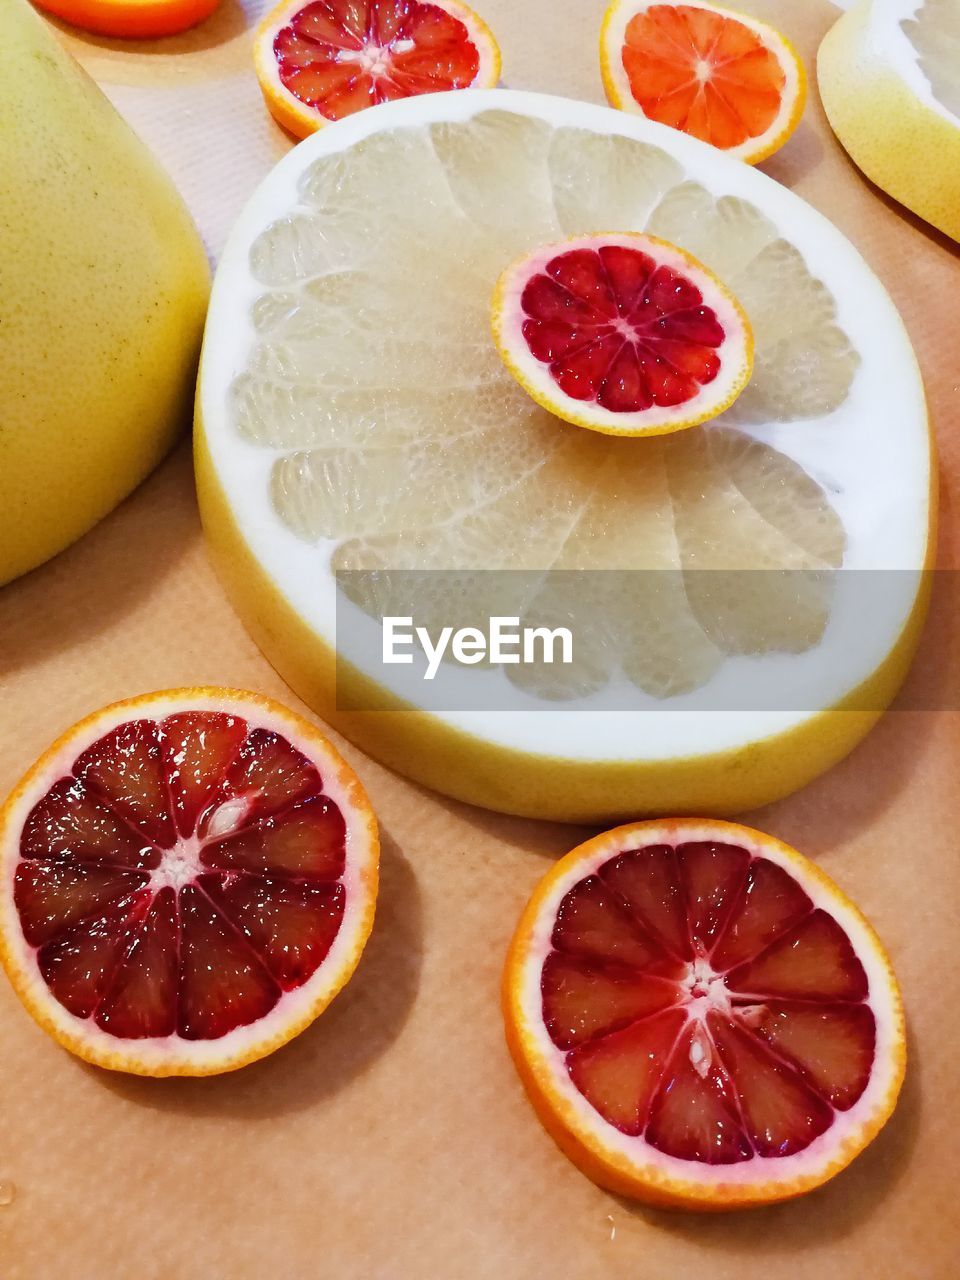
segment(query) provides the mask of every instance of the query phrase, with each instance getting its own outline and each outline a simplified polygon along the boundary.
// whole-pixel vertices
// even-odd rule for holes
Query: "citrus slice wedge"
[[[312,707],[376,757],[436,788],[490,808],[575,820],[689,809],[736,814],[793,790],[841,757],[872,726],[904,676],[924,614],[933,517],[931,451],[923,390],[910,344],[889,298],[853,248],[823,217],[761,172],[679,132],[609,108],[499,89],[421,96],[362,112],[310,138],[273,170],[235,227],[220,264],[207,323],[198,392],[195,446],[201,509],[213,556],[240,614],[269,658]],[[503,364],[490,332],[490,299],[505,265],[539,246],[613,227],[657,236],[693,255],[740,300],[755,338],[754,374],[721,417],[670,435],[624,438],[573,429],[533,401]],[[493,616],[516,617],[530,630],[562,611],[576,634],[573,663],[459,666],[445,662],[431,683],[422,664],[383,664],[383,614],[485,628]],[[408,607],[383,608],[402,578],[418,594]]]
[[[234,690],[184,689],[147,695],[104,708],[69,730],[35,763],[0,812],[0,959],[21,1001],[41,1026],[73,1053],[102,1067],[144,1075],[204,1075],[233,1070],[273,1052],[312,1022],[351,976],[371,929],[377,888],[378,846],[376,823],[360,783],[332,746],[312,725],[267,698]]]
[[[485,23],[460,0],[306,0],[284,0],[262,20],[255,37],[254,54],[256,71],[268,108],[280,124],[300,138],[324,125],[378,103],[419,95],[471,87],[492,88],[499,81],[501,60],[497,43]]]
[[[176,35],[204,22],[220,4],[222,0],[37,0],[37,7],[83,30],[96,34],[127,39],[147,39]]]
[[[722,283],[688,253],[650,235],[605,233],[540,247],[507,268],[497,283],[492,304],[492,329],[497,348],[509,370],[539,405],[568,422],[609,434],[636,435],[666,434],[707,421],[730,406],[746,385],[752,368],[753,340],[746,314]]]
[[[731,823],[683,819],[626,825],[583,843],[554,866],[537,888],[511,942],[503,980],[503,1004],[509,1048],[538,1115],[564,1152],[589,1176],[605,1187],[655,1204],[709,1210],[732,1209],[792,1198],[825,1182],[848,1164],[875,1137],[894,1109],[905,1067],[905,1029],[900,996],[889,961],[868,922],[832,881],[807,859],[771,836]]]
[[[952,238],[960,242],[960,4],[955,0],[863,0],[838,19],[822,42],[817,57],[818,84],[827,118],[841,143],[862,171],[888,194]]]
[[[753,18],[710,3],[664,3],[659,0],[612,0],[604,17],[600,40],[601,73],[608,101],[618,109],[642,113],[650,119],[684,131],[750,163],[760,162],[781,147],[796,129],[806,104],[806,78],[803,64],[790,42],[774,28]]]

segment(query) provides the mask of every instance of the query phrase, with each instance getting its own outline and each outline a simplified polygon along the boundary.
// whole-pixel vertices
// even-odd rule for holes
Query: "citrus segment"
[[[268,107],[282,125],[301,138],[325,124],[376,104],[400,98],[472,87],[493,87],[499,78],[500,58],[496,43],[482,20],[458,0],[308,0],[284,0],[264,18],[256,34],[254,55],[257,73]]]
[[[506,963],[503,991],[507,1036],[516,1064],[544,1122],[563,1147],[597,1182],[643,1199],[698,1208],[724,1208],[783,1199],[818,1185],[844,1166],[869,1141],[892,1111],[904,1069],[904,1031],[899,995],[888,962],[872,930],[836,887],[802,856],[772,838],[733,824],[683,819],[627,825],[589,841],[564,858],[542,881],[518,926]],[[670,919],[669,946],[653,939],[647,921]],[[611,883],[630,886],[629,896],[613,892]],[[749,957],[731,967],[730,956]]]
[[[595,235],[537,249],[507,269],[497,282],[492,305],[493,335],[505,364],[539,404],[566,421],[606,433],[631,435],[667,433],[697,424],[727,409],[746,384],[752,364],[752,337],[746,316],[720,282],[690,256],[663,241],[635,233],[630,235]]]
[[[829,123],[854,162],[882,190],[953,239],[960,242],[960,7],[955,0],[863,0],[838,18],[821,43],[817,58],[818,85]]]
[[[754,19],[708,3],[682,4],[643,0],[613,0],[606,12],[601,33],[601,69],[609,102],[621,109],[641,112],[652,120],[676,128],[754,164],[767,157],[788,139],[799,122],[805,104],[806,82],[802,63],[790,43],[776,30]]]
[[[312,1020],[350,975],[370,928],[376,879],[376,836],[371,814],[357,783],[328,743],[307,724],[263,698],[229,691],[187,690],[149,696],[107,709],[72,729],[27,775],[0,816],[2,958],[16,989],[35,1018],[77,1054],[102,1065],[147,1074],[201,1074],[230,1069],[269,1052]]]
[[[960,7],[955,0],[923,0],[913,11],[913,16],[902,19],[901,27],[916,51],[918,62],[937,100],[955,117],[960,118]]]

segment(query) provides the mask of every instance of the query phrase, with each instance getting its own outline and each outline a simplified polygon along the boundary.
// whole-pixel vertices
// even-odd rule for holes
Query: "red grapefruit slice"
[[[870,925],[834,884],[808,860],[773,838],[732,823],[685,819],[624,826],[585,843],[559,862],[541,883],[520,922],[507,959],[503,991],[507,1036],[517,1067],[541,1119],[564,1151],[600,1185],[653,1203],[702,1209],[729,1209],[790,1198],[821,1184],[845,1167],[877,1133],[893,1110],[903,1075],[906,1048],[900,995],[888,960]]]
[[[767,157],[787,141],[801,120],[806,100],[806,77],[802,61],[789,41],[777,30],[749,16],[709,3],[665,3],[660,0],[612,0],[605,14],[600,37],[601,72],[608,101],[618,109],[642,113],[650,119],[678,129],[754,164]]]
[[[320,1013],[352,974],[372,925],[377,883],[378,841],[375,821],[360,783],[332,746],[310,724],[264,697],[230,690],[190,689],[153,694],[107,707],[71,729],[33,766],[0,813],[0,958],[22,1002],[45,1030],[78,1056],[104,1067],[147,1075],[200,1075],[232,1070],[266,1055],[300,1032]]]
[[[381,102],[454,89],[495,87],[501,73],[499,48],[484,21],[457,0],[284,0],[264,18],[256,34],[254,52],[256,71],[268,108],[280,124],[301,138],[325,124]]]
[[[607,434],[662,435],[704,422],[726,409],[746,386],[752,369],[753,339],[746,313],[721,282],[690,254],[652,235],[633,233],[587,235],[538,248],[509,267],[498,280],[492,304],[492,328],[498,351],[511,373],[540,405],[568,422]]]

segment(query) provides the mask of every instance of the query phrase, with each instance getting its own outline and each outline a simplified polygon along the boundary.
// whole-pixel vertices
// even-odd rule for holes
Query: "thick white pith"
[[[604,234],[601,242],[654,253],[658,264],[672,268],[696,285],[703,295],[704,305],[712,309],[727,335],[720,351],[721,367],[716,378],[685,403],[671,407],[654,406],[634,414],[614,413],[594,402],[569,400],[565,406],[571,413],[571,421],[609,433],[656,430],[678,422],[695,423],[719,412],[718,406],[726,406],[745,387],[749,349],[752,345],[742,313],[718,287],[706,269],[652,237]],[[499,346],[508,350],[511,369],[542,403],[558,409],[565,399],[548,368],[531,353],[522,330],[526,316],[520,303],[526,283],[557,255],[584,247],[596,247],[601,238],[585,235],[539,249],[506,271],[498,286],[494,326]],[[627,324],[623,336],[634,336]]]
[[[642,113],[632,94],[629,79],[623,66],[622,55],[628,24],[635,15],[645,11],[662,0],[621,0],[619,6],[609,12],[604,23],[602,41],[607,73],[617,84],[620,108]],[[711,3],[704,6],[747,27],[758,36],[762,43],[776,54],[786,77],[781,100],[793,104],[801,87],[794,57],[776,30],[749,15]],[[725,154],[737,158],[751,157],[763,152],[783,130],[790,115],[777,115],[767,131],[726,150]],[[707,79],[709,66],[697,67],[698,78]]]
[[[357,935],[371,916],[376,889],[377,842],[358,811],[348,787],[318,755],[316,743],[303,735],[295,718],[273,713],[268,706],[196,696],[179,703],[157,694],[118,716],[110,706],[86,726],[84,733],[64,744],[58,755],[44,761],[44,767],[14,799],[6,814],[0,857],[0,930],[7,943],[10,975],[21,996],[34,1012],[39,1008],[62,1042],[107,1066],[128,1050],[143,1073],[169,1074],[183,1069],[218,1070],[270,1051],[289,1038],[292,1026],[305,1025],[344,983],[344,967],[356,959]],[[325,793],[338,805],[346,825],[346,860],[341,882],[345,891],[344,915],[332,947],[316,970],[302,986],[284,993],[266,1017],[213,1040],[186,1041],[177,1035],[124,1041],[101,1030],[92,1018],[82,1019],[67,1011],[52,995],[37,965],[37,950],[25,942],[14,900],[14,879],[19,862],[19,835],[30,811],[57,779],[68,774],[78,755],[117,724],[132,719],[156,719],[183,710],[224,711],[246,720],[250,727],[274,730],[319,766]],[[199,866],[199,840],[181,840],[164,854],[160,866],[151,873],[151,889],[156,891],[168,884],[178,888],[189,880]],[[221,824],[237,825],[238,812],[233,804],[222,806]]]
[[[744,1188],[811,1178],[836,1163],[846,1146],[860,1148],[860,1136],[892,1098],[901,1078],[904,1031],[902,1009],[896,984],[874,934],[858,912],[826,886],[808,863],[775,842],[751,842],[740,828],[733,835],[711,823],[678,829],[668,822],[660,826],[651,822],[632,833],[628,827],[614,832],[589,855],[571,861],[539,904],[535,923],[521,940],[524,958],[518,984],[510,996],[522,1052],[537,1077],[548,1076],[561,1110],[561,1120],[583,1143],[606,1159],[622,1162],[652,1182],[686,1182],[690,1188]],[[553,1044],[543,1020],[541,978],[544,961],[552,949],[551,937],[558,907],[568,890],[618,853],[661,843],[673,845],[696,840],[731,840],[754,854],[774,862],[792,874],[816,906],[831,914],[847,934],[866,973],[869,986],[867,1001],[876,1019],[876,1041],[872,1071],[865,1090],[848,1111],[836,1111],[833,1124],[800,1153],[782,1157],[756,1156],[736,1164],[710,1165],[669,1156],[639,1137],[631,1137],[604,1120],[574,1085],[566,1067],[566,1053]],[[688,1021],[700,1022],[710,1007],[722,1007],[725,997],[707,973],[690,974],[691,997],[706,977],[705,994],[687,1000]]]
[[[244,370],[254,339],[250,310],[261,289],[247,266],[250,246],[263,229],[298,206],[297,181],[311,163],[382,130],[470,118],[483,110],[504,109],[546,121],[645,140],[668,152],[716,196],[727,194],[750,200],[787,233],[815,272],[834,286],[839,323],[862,358],[847,402],[827,417],[796,423],[770,423],[742,429],[797,462],[826,490],[847,531],[844,568],[892,570],[880,609],[865,633],[858,591],[846,591],[843,573],[822,644],[804,654],[728,659],[707,687],[672,699],[668,710],[650,697],[637,714],[621,714],[603,694],[584,699],[569,710],[544,710],[538,701],[509,682],[501,669],[474,673],[497,712],[437,712],[438,721],[500,746],[575,760],[660,760],[734,749],[789,730],[836,702],[874,672],[893,648],[915,604],[927,550],[930,455],[922,384],[906,334],[888,296],[853,248],[826,219],[766,176],[677,131],[608,109],[539,95],[500,91],[464,91],[410,99],[360,113],[314,136],[283,160],[253,198],[233,231],[214,284],[199,389],[199,417],[217,478],[231,502],[240,535],[293,609],[331,649],[335,643],[336,584],[328,562],[334,544],[306,545],[285,528],[270,503],[269,475],[274,455],[238,437],[226,409],[231,380]],[[728,711],[747,681],[759,695],[782,688],[785,676],[800,711]],[[856,662],[837,660],[855,652]]]

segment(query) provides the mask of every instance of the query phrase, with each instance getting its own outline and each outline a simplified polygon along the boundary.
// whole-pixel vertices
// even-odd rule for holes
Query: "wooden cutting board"
[[[4,1280],[298,1280],[617,1279],[796,1280],[946,1280],[958,1270],[960,1223],[957,1213],[960,1029],[954,1010],[960,904],[957,660],[949,639],[958,615],[949,572],[942,572],[923,648],[900,703],[846,762],[800,794],[749,818],[820,860],[874,921],[896,964],[907,1002],[911,1058],[902,1102],[880,1139],[844,1175],[807,1199],[773,1209],[706,1220],[637,1208],[595,1188],[549,1143],[525,1101],[503,1045],[498,1004],[498,971],[521,906],[550,861],[581,838],[579,830],[494,816],[430,794],[344,747],[368,788],[384,828],[382,900],[372,941],[352,984],[314,1028],[271,1059],[221,1080],[149,1081],[112,1076],[75,1061],[39,1031],[0,981],[0,1277]],[[60,729],[104,702],[158,687],[208,683],[247,686],[298,704],[258,653],[232,614],[204,554],[186,441],[150,481],[71,551],[0,593],[0,790],[5,791]],[[146,46],[89,40],[63,30],[64,39],[168,166],[194,210],[213,256],[247,195],[289,144],[262,108],[248,53],[258,0],[228,1],[194,34]],[[953,570],[958,537],[953,498],[960,476],[960,260],[956,249],[886,200],[848,163],[826,126],[813,86],[805,121],[767,170],[823,210],[858,246],[894,296],[918,351],[938,431],[942,470],[941,567]],[[474,0],[501,39],[507,85],[601,101],[596,45],[603,0]],[[818,41],[838,12],[824,0],[743,0],[741,6],[785,29],[811,66]]]

